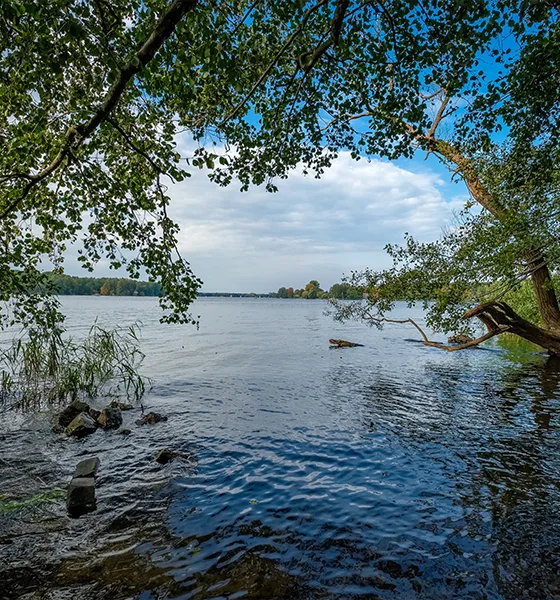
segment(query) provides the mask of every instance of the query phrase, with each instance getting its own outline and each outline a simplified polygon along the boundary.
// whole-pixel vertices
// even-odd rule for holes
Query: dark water
[[[95,453],[101,458],[97,512],[73,521],[66,517],[63,499],[0,515],[0,598],[60,599],[190,598],[197,599],[277,598],[376,599],[560,599],[560,364],[544,356],[508,353],[499,347],[449,354],[406,340],[415,333],[399,326],[379,332],[356,325],[338,325],[323,315],[321,301],[211,299],[199,301],[195,311],[203,317],[201,329],[160,326],[154,299],[65,298],[69,323],[78,334],[98,314],[103,324],[144,321],[145,372],[154,378],[154,387],[143,404],[170,417],[167,423],[137,429],[128,437],[100,431],[82,442],[50,434],[48,416],[3,416],[0,453],[0,493],[28,497],[48,488],[65,486],[78,459]],[[163,467],[152,460],[157,450],[165,446],[195,455],[196,467],[178,460]],[[365,348],[329,350],[328,338],[339,337],[365,343]],[[125,421],[133,423],[140,411],[125,414]]]

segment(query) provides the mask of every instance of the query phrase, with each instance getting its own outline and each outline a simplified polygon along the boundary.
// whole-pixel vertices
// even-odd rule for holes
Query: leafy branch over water
[[[145,392],[146,380],[138,372],[145,355],[138,348],[139,323],[129,327],[107,330],[95,323],[84,340],[76,343],[71,337],[63,337],[62,330],[31,330],[27,338],[14,340],[9,348],[0,352],[0,403],[11,408],[36,408],[42,405],[60,403],[68,399],[93,398],[102,395],[125,395],[130,399],[139,400]]]

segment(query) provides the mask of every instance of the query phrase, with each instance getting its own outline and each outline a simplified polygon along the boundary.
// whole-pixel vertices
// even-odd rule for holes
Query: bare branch
[[[321,130],[322,131],[327,129],[336,122],[340,122],[344,123],[370,116],[372,116],[372,112],[366,111],[360,114],[352,115],[347,115],[340,117],[335,117],[324,126]]]
[[[508,332],[511,328],[507,325],[490,325],[487,333],[473,340],[460,344],[447,345],[437,342],[431,341],[417,322],[410,318],[406,319],[392,319],[385,317],[378,317],[371,315],[367,318],[380,324],[385,322],[390,323],[404,324],[409,323],[415,327],[419,332],[423,339],[422,343],[427,346],[433,347],[451,352],[465,349],[477,346],[483,342],[502,333]],[[466,316],[470,313],[466,313],[465,318],[471,318]],[[480,317],[481,315],[472,315]]]
[[[443,90],[443,88],[439,88],[436,92],[427,95],[420,92],[419,94],[422,99],[426,100],[430,100],[438,96]]]
[[[449,97],[446,91],[444,91],[444,95],[440,106],[436,114],[436,116],[427,134],[427,138],[433,139],[436,130],[442,119],[446,109],[449,102]]]
[[[235,35],[240,28],[250,15],[251,13],[255,8],[261,1],[262,0],[255,0],[249,7],[242,18],[233,30],[231,34],[231,36]]]

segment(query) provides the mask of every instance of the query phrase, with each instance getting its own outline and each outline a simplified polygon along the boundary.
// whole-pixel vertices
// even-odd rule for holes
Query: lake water
[[[379,331],[356,324],[337,324],[324,314],[322,301],[259,299],[200,299],[193,312],[201,315],[201,328],[160,325],[156,298],[65,297],[63,301],[70,330],[80,336],[97,315],[105,326],[143,321],[144,374],[153,377],[153,387],[143,400],[144,408],[167,414],[170,420],[153,426],[135,427],[141,408],[123,414],[131,436],[100,431],[81,441],[51,434],[48,414],[1,416],[0,494],[29,496],[53,487],[65,487],[78,459],[95,454],[102,460],[97,489],[98,511],[75,520],[67,518],[63,499],[0,515],[0,597],[35,599],[235,599],[242,598],[451,600],[466,599],[560,599],[560,362],[543,356],[508,352],[498,346],[449,354],[417,343],[414,329],[396,325]],[[197,466],[178,460],[162,467],[153,458],[163,446],[194,455]],[[329,337],[364,343],[364,348],[329,349]],[[395,315],[408,314],[403,305]]]

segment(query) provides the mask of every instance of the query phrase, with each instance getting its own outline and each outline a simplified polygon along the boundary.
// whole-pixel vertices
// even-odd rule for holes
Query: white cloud
[[[287,180],[279,182],[279,192],[270,195],[262,188],[252,188],[243,194],[235,184],[223,189],[209,181],[205,173],[196,171],[192,177],[169,189],[172,200],[171,214],[180,224],[179,248],[205,283],[204,290],[251,291],[264,292],[277,289],[281,285],[300,287],[314,277],[326,287],[339,280],[342,273],[367,266],[374,268],[388,265],[383,246],[401,241],[405,231],[423,240],[434,239],[440,235],[441,227],[450,222],[454,211],[463,203],[459,200],[446,201],[442,192],[445,181],[431,170],[415,173],[390,163],[376,160],[356,162],[344,152],[320,180],[294,171]]]
[[[341,274],[366,267],[381,268],[390,265],[383,246],[402,241],[405,231],[422,240],[436,239],[442,228],[453,220],[453,211],[462,207],[465,197],[458,198],[446,179],[426,167],[424,162],[405,163],[412,168],[421,169],[414,172],[396,164],[377,160],[354,161],[348,153],[341,153],[338,159],[320,180],[294,171],[288,179],[276,182],[280,191],[272,195],[261,188],[252,187],[243,194],[235,183],[225,188],[212,183],[205,172],[195,169],[189,179],[169,187],[171,199],[170,214],[180,225],[179,248],[185,259],[189,261],[196,275],[204,280],[204,291],[267,292],[276,290],[281,286],[303,287],[310,279],[317,279],[325,289],[340,280]],[[87,275],[78,265],[76,258],[77,246],[67,251],[67,273]],[[109,270],[107,260],[97,264],[96,275],[125,275],[124,271],[116,273]]]

